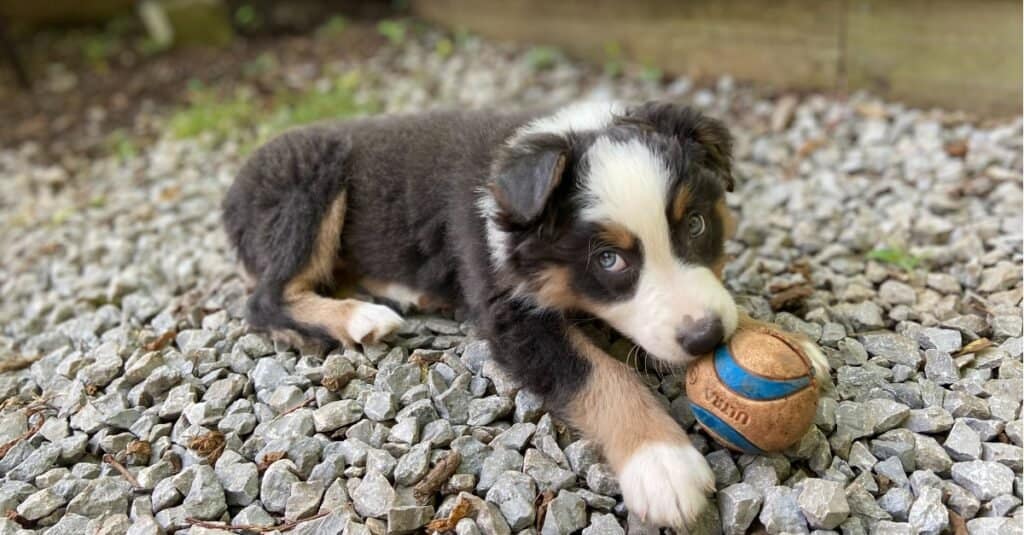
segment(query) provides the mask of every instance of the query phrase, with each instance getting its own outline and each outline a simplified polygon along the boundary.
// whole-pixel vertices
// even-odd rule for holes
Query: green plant
[[[124,129],[117,129],[109,134],[105,142],[107,149],[114,154],[123,162],[133,159],[137,156],[138,149],[132,137]]]
[[[377,29],[380,34],[386,38],[392,45],[397,46],[403,45],[407,37],[408,29],[408,23],[403,20],[383,20],[378,23]]]
[[[604,54],[605,58],[604,65],[604,69],[605,75],[614,78],[622,74],[624,65],[623,60],[623,51],[621,45],[615,41],[607,41],[604,46]]]
[[[527,64],[534,70],[538,71],[545,70],[552,68],[562,56],[561,51],[554,47],[542,46],[536,46],[530,48],[526,53],[525,59]]]
[[[867,254],[867,258],[898,267],[906,271],[910,271],[917,267],[920,263],[921,259],[900,248],[892,247],[883,247],[871,251]]]
[[[233,16],[233,19],[238,28],[248,31],[256,30],[261,26],[261,22],[259,14],[253,6],[249,4],[243,4],[236,9]]]
[[[339,37],[345,32],[349,25],[349,21],[344,16],[338,15],[333,15],[315,31],[318,38],[327,38],[327,39]]]
[[[640,76],[643,80],[651,82],[656,82],[661,81],[664,76],[664,72],[659,68],[655,66],[651,65],[645,65],[643,69],[640,74]]]
[[[442,58],[447,58],[451,56],[454,51],[454,44],[451,39],[445,38],[440,38],[435,45],[435,53]]]

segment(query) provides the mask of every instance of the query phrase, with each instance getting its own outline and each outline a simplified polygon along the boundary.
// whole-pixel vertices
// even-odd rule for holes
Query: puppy
[[[679,526],[697,516],[715,479],[704,458],[634,372],[593,345],[567,318],[582,315],[601,319],[655,357],[673,365],[683,365],[729,338],[741,320],[734,301],[722,285],[723,245],[734,226],[723,196],[733,188],[730,135],[724,125],[691,109],[657,102],[634,106],[587,103],[544,113],[453,111],[372,118],[311,126],[288,132],[259,149],[244,166],[224,201],[224,222],[231,241],[255,286],[248,303],[248,322],[258,329],[296,333],[307,339],[347,345],[374,342],[398,328],[403,319],[384,305],[325,296],[341,278],[354,278],[372,294],[418,308],[441,304],[464,310],[492,345],[495,360],[570,424],[597,443],[616,472],[628,509],[655,524]],[[821,374],[828,368],[819,350],[807,345]]]

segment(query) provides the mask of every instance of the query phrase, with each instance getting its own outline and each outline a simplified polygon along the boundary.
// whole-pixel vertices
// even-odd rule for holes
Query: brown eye
[[[622,271],[628,267],[628,265],[621,255],[612,251],[604,251],[599,254],[597,260],[600,267],[606,271],[617,273]]]
[[[701,214],[693,214],[688,217],[687,222],[689,237],[695,238],[703,234],[706,228],[705,219]]]

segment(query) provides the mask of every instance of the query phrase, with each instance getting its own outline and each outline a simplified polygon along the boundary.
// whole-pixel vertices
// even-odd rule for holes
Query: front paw
[[[798,342],[801,349],[808,358],[812,366],[814,374],[820,390],[830,390],[833,386],[830,373],[831,369],[827,358],[816,344],[806,339],[800,339]]]
[[[693,521],[707,504],[706,494],[714,491],[715,485],[714,475],[701,453],[688,443],[656,442],[641,446],[628,460],[619,474],[619,482],[627,508],[646,522],[661,526],[681,527]]]

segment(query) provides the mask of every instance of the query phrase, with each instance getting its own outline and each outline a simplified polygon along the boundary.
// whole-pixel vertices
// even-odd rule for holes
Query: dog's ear
[[[624,118],[630,122],[635,122],[648,125],[658,132],[675,137],[684,148],[691,143],[700,147],[703,163],[720,177],[726,190],[730,192],[734,190],[735,182],[732,171],[732,135],[722,122],[704,115],[693,108],[665,102],[649,102],[629,109]]]
[[[492,196],[502,216],[511,223],[521,225],[533,223],[541,216],[552,194],[561,182],[564,174],[569,156],[569,149],[566,140],[561,136],[546,134],[540,134],[513,141],[498,157],[493,168],[489,188]]]

